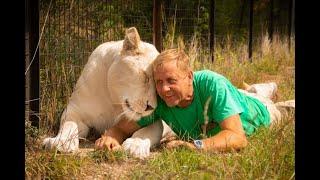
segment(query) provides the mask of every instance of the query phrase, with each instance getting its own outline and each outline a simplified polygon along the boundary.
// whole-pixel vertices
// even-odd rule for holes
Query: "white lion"
[[[151,114],[157,105],[156,98],[156,92],[152,75],[152,71],[151,64],[159,53],[153,45],[142,41],[135,27],[126,30],[126,35],[124,40],[107,42],[100,45],[93,51],[78,80],[67,106],[62,114],[60,128],[57,136],[53,138],[47,138],[42,142],[47,149],[57,148],[60,152],[76,152],[79,148],[79,137],[86,137],[90,128],[94,128],[101,133],[114,125],[123,117],[136,121],[143,117]],[[122,144],[124,148],[135,156],[141,158],[148,157],[150,148],[159,143],[162,136],[163,124],[158,120],[157,122],[136,132]],[[169,127],[164,124],[167,129]]]

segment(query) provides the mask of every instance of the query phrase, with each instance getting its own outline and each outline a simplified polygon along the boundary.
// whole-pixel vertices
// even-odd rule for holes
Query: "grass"
[[[276,128],[272,130],[266,128],[262,128],[255,134],[249,138],[249,144],[246,148],[239,152],[225,153],[211,153],[197,152],[184,148],[180,148],[172,150],[163,149],[158,157],[150,160],[146,165],[143,165],[138,168],[132,174],[133,179],[289,179],[294,177],[294,169],[295,165],[294,160],[294,124],[293,117],[289,117]]]
[[[92,152],[89,152],[89,157],[93,159],[96,162],[94,163],[99,163],[106,162],[111,163],[116,162],[123,161],[128,158],[128,154],[124,151],[113,151],[115,152],[104,150],[96,150]]]
[[[84,169],[81,167],[85,167],[91,160],[87,158],[79,157],[79,156],[63,154],[59,154],[56,152],[46,152],[43,151],[39,152],[27,152],[26,155],[26,168],[25,166],[26,179],[33,179],[37,178],[46,179],[62,179],[68,177],[72,177],[80,174]]]
[[[41,91],[41,121],[39,130],[32,128],[26,120],[26,150],[25,173],[27,179],[116,179],[295,179],[295,153],[294,149],[295,143],[295,121],[293,113],[277,126],[272,129],[262,128],[248,138],[250,144],[240,152],[220,153],[205,153],[195,152],[182,148],[171,150],[160,148],[154,150],[150,158],[145,160],[134,159],[123,152],[91,151],[84,156],[78,154],[70,155],[44,151],[41,147],[41,140],[43,136],[51,136],[57,133],[61,111],[66,104],[75,82],[80,73],[70,61],[53,61],[45,63],[41,73],[41,81],[43,85]],[[272,81],[278,82],[278,92],[276,101],[295,99],[294,52],[294,42],[289,51],[287,40],[275,36],[271,43],[265,35],[253,54],[252,63],[248,61],[246,44],[233,44],[230,40],[227,45],[215,47],[214,62],[210,62],[210,55],[207,49],[202,47],[196,36],[187,46],[180,37],[177,38],[173,36],[167,36],[166,47],[184,47],[191,59],[191,64],[194,70],[210,69],[224,75],[236,86],[241,88],[243,80],[249,84]]]

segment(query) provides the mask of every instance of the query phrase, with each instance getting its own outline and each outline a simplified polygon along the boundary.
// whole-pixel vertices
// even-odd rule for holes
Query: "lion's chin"
[[[146,111],[143,112],[143,113],[135,111],[129,104],[128,102],[127,104],[127,100],[122,106],[123,111],[126,117],[130,120],[137,121],[141,119],[142,117],[151,115],[153,111],[152,110]]]
[[[124,115],[129,120],[137,121],[144,115],[141,113],[137,112],[131,107],[127,101],[124,101],[126,102],[122,104],[122,107]]]
[[[140,113],[138,113],[134,111],[130,111],[126,113],[125,112],[125,116],[130,120],[137,121],[141,119],[142,118],[142,114]]]

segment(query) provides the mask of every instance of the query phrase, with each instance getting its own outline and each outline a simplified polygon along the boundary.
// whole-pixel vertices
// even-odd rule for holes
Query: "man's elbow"
[[[246,147],[248,145],[248,141],[245,135],[243,135],[240,140],[240,142],[238,148],[238,149],[242,149]]]

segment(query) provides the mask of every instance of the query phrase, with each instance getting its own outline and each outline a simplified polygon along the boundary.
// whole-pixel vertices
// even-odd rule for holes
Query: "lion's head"
[[[126,34],[121,51],[120,59],[116,61],[111,65],[107,75],[108,79],[108,88],[112,97],[111,98],[115,105],[121,106],[122,114],[133,120],[137,120],[144,116],[150,115],[157,105],[156,98],[156,92],[152,74],[151,64],[159,53],[154,46],[148,43],[142,42],[136,28],[133,27],[126,30]]]

